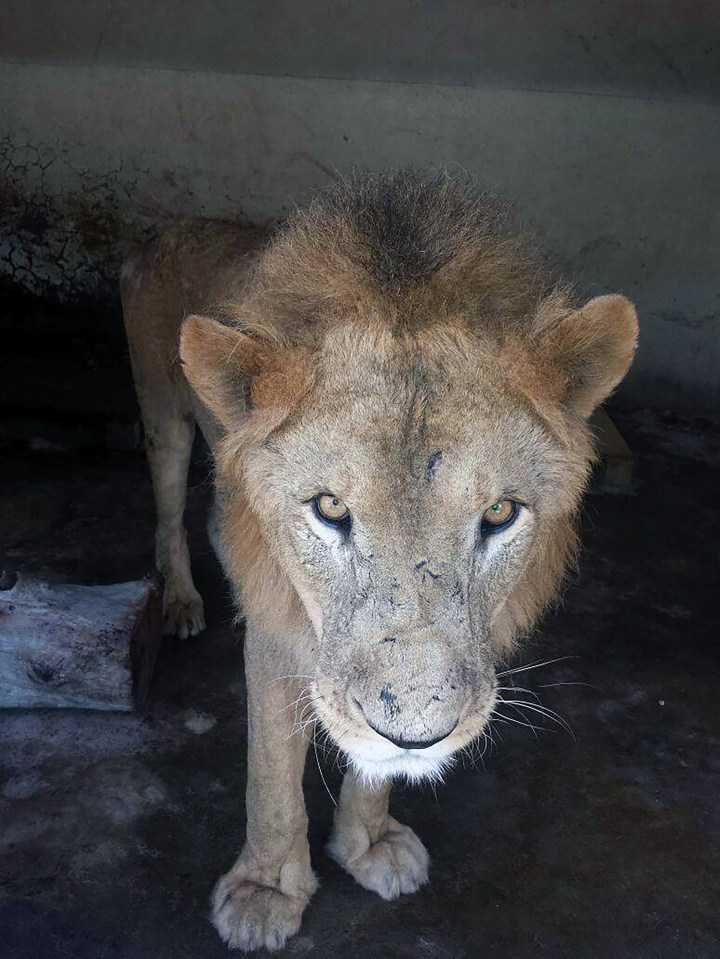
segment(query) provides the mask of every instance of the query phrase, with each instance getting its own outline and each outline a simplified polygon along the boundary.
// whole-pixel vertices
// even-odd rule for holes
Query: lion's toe
[[[330,853],[363,887],[375,892],[388,901],[404,894],[412,894],[428,881],[429,865],[429,856],[422,842],[410,828],[391,819],[391,824],[379,840],[369,846],[364,853],[351,859],[344,857],[340,852],[338,846],[332,843],[329,848]]]
[[[221,937],[230,948],[248,952],[263,948],[273,951],[283,948],[287,939],[299,931],[303,911],[307,902],[307,897],[289,895],[274,887],[262,885],[249,879],[239,879],[231,872],[219,880],[212,897],[212,922]]]
[[[182,639],[197,635],[205,629],[205,622],[203,602],[198,593],[193,596],[183,597],[170,595],[166,596],[163,606],[164,618],[164,635],[175,636]]]

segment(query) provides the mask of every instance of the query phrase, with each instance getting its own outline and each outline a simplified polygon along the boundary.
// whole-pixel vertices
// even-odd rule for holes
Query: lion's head
[[[395,174],[359,176],[344,182],[289,221],[261,255],[244,293],[220,309],[220,319],[192,317],[184,323],[181,354],[190,383],[224,427],[225,438],[218,456],[218,484],[224,509],[223,540],[232,577],[238,582],[247,618],[273,642],[292,643],[299,673],[308,676],[314,710],[336,743],[368,778],[434,776],[451,756],[483,731],[496,697],[495,666],[554,596],[575,546],[574,519],[593,454],[586,418],[626,374],[635,348],[637,324],[633,306],[621,296],[600,296],[580,308],[567,290],[549,285],[535,257],[507,231],[501,209],[450,178]]]

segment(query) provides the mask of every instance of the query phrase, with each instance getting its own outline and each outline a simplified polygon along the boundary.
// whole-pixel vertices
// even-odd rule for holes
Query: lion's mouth
[[[425,750],[442,742],[450,737],[459,724],[459,717],[449,727],[441,733],[420,739],[411,739],[403,736],[399,733],[377,727],[366,715],[360,702],[355,698],[353,702],[369,729],[404,752],[408,752],[412,750]]]
[[[331,683],[318,679],[313,683],[309,699],[315,723],[314,730],[335,746],[358,776],[371,786],[397,778],[404,779],[410,783],[441,782],[461,754],[475,755],[475,745],[483,753],[487,729],[497,696],[494,672],[489,682],[467,690],[464,703],[458,714],[434,717],[438,721],[431,725],[424,714],[407,713],[401,717],[404,721],[391,728],[392,723],[377,730],[352,691],[343,683]]]
[[[479,706],[461,716],[451,729],[435,739],[423,742],[415,741],[392,740],[363,721],[361,726],[356,719],[348,725],[348,719],[333,708],[323,696],[315,704],[315,711],[318,719],[337,747],[346,757],[350,765],[361,778],[370,785],[377,785],[390,779],[403,778],[412,784],[424,781],[441,782],[445,774],[454,764],[458,755],[483,734],[492,705]]]

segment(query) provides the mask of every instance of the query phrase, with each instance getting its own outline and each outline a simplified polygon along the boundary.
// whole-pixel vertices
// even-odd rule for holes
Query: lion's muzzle
[[[454,731],[458,724],[457,718],[447,730],[436,735],[429,735],[425,736],[421,739],[416,739],[404,738],[403,734],[395,729],[382,728],[377,726],[365,717],[360,703],[356,701],[357,705],[362,712],[368,726],[375,732],[399,748],[403,749],[414,750],[424,749],[442,742]]]

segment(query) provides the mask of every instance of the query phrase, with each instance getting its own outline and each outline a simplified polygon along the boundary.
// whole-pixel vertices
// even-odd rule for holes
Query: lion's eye
[[[338,497],[332,494],[321,494],[315,498],[316,510],[321,517],[332,524],[338,525],[346,523],[349,519],[350,513],[344,501]]]
[[[481,525],[481,530],[484,535],[492,534],[510,526],[516,520],[519,510],[518,503],[511,499],[503,499],[494,503],[483,513]]]

